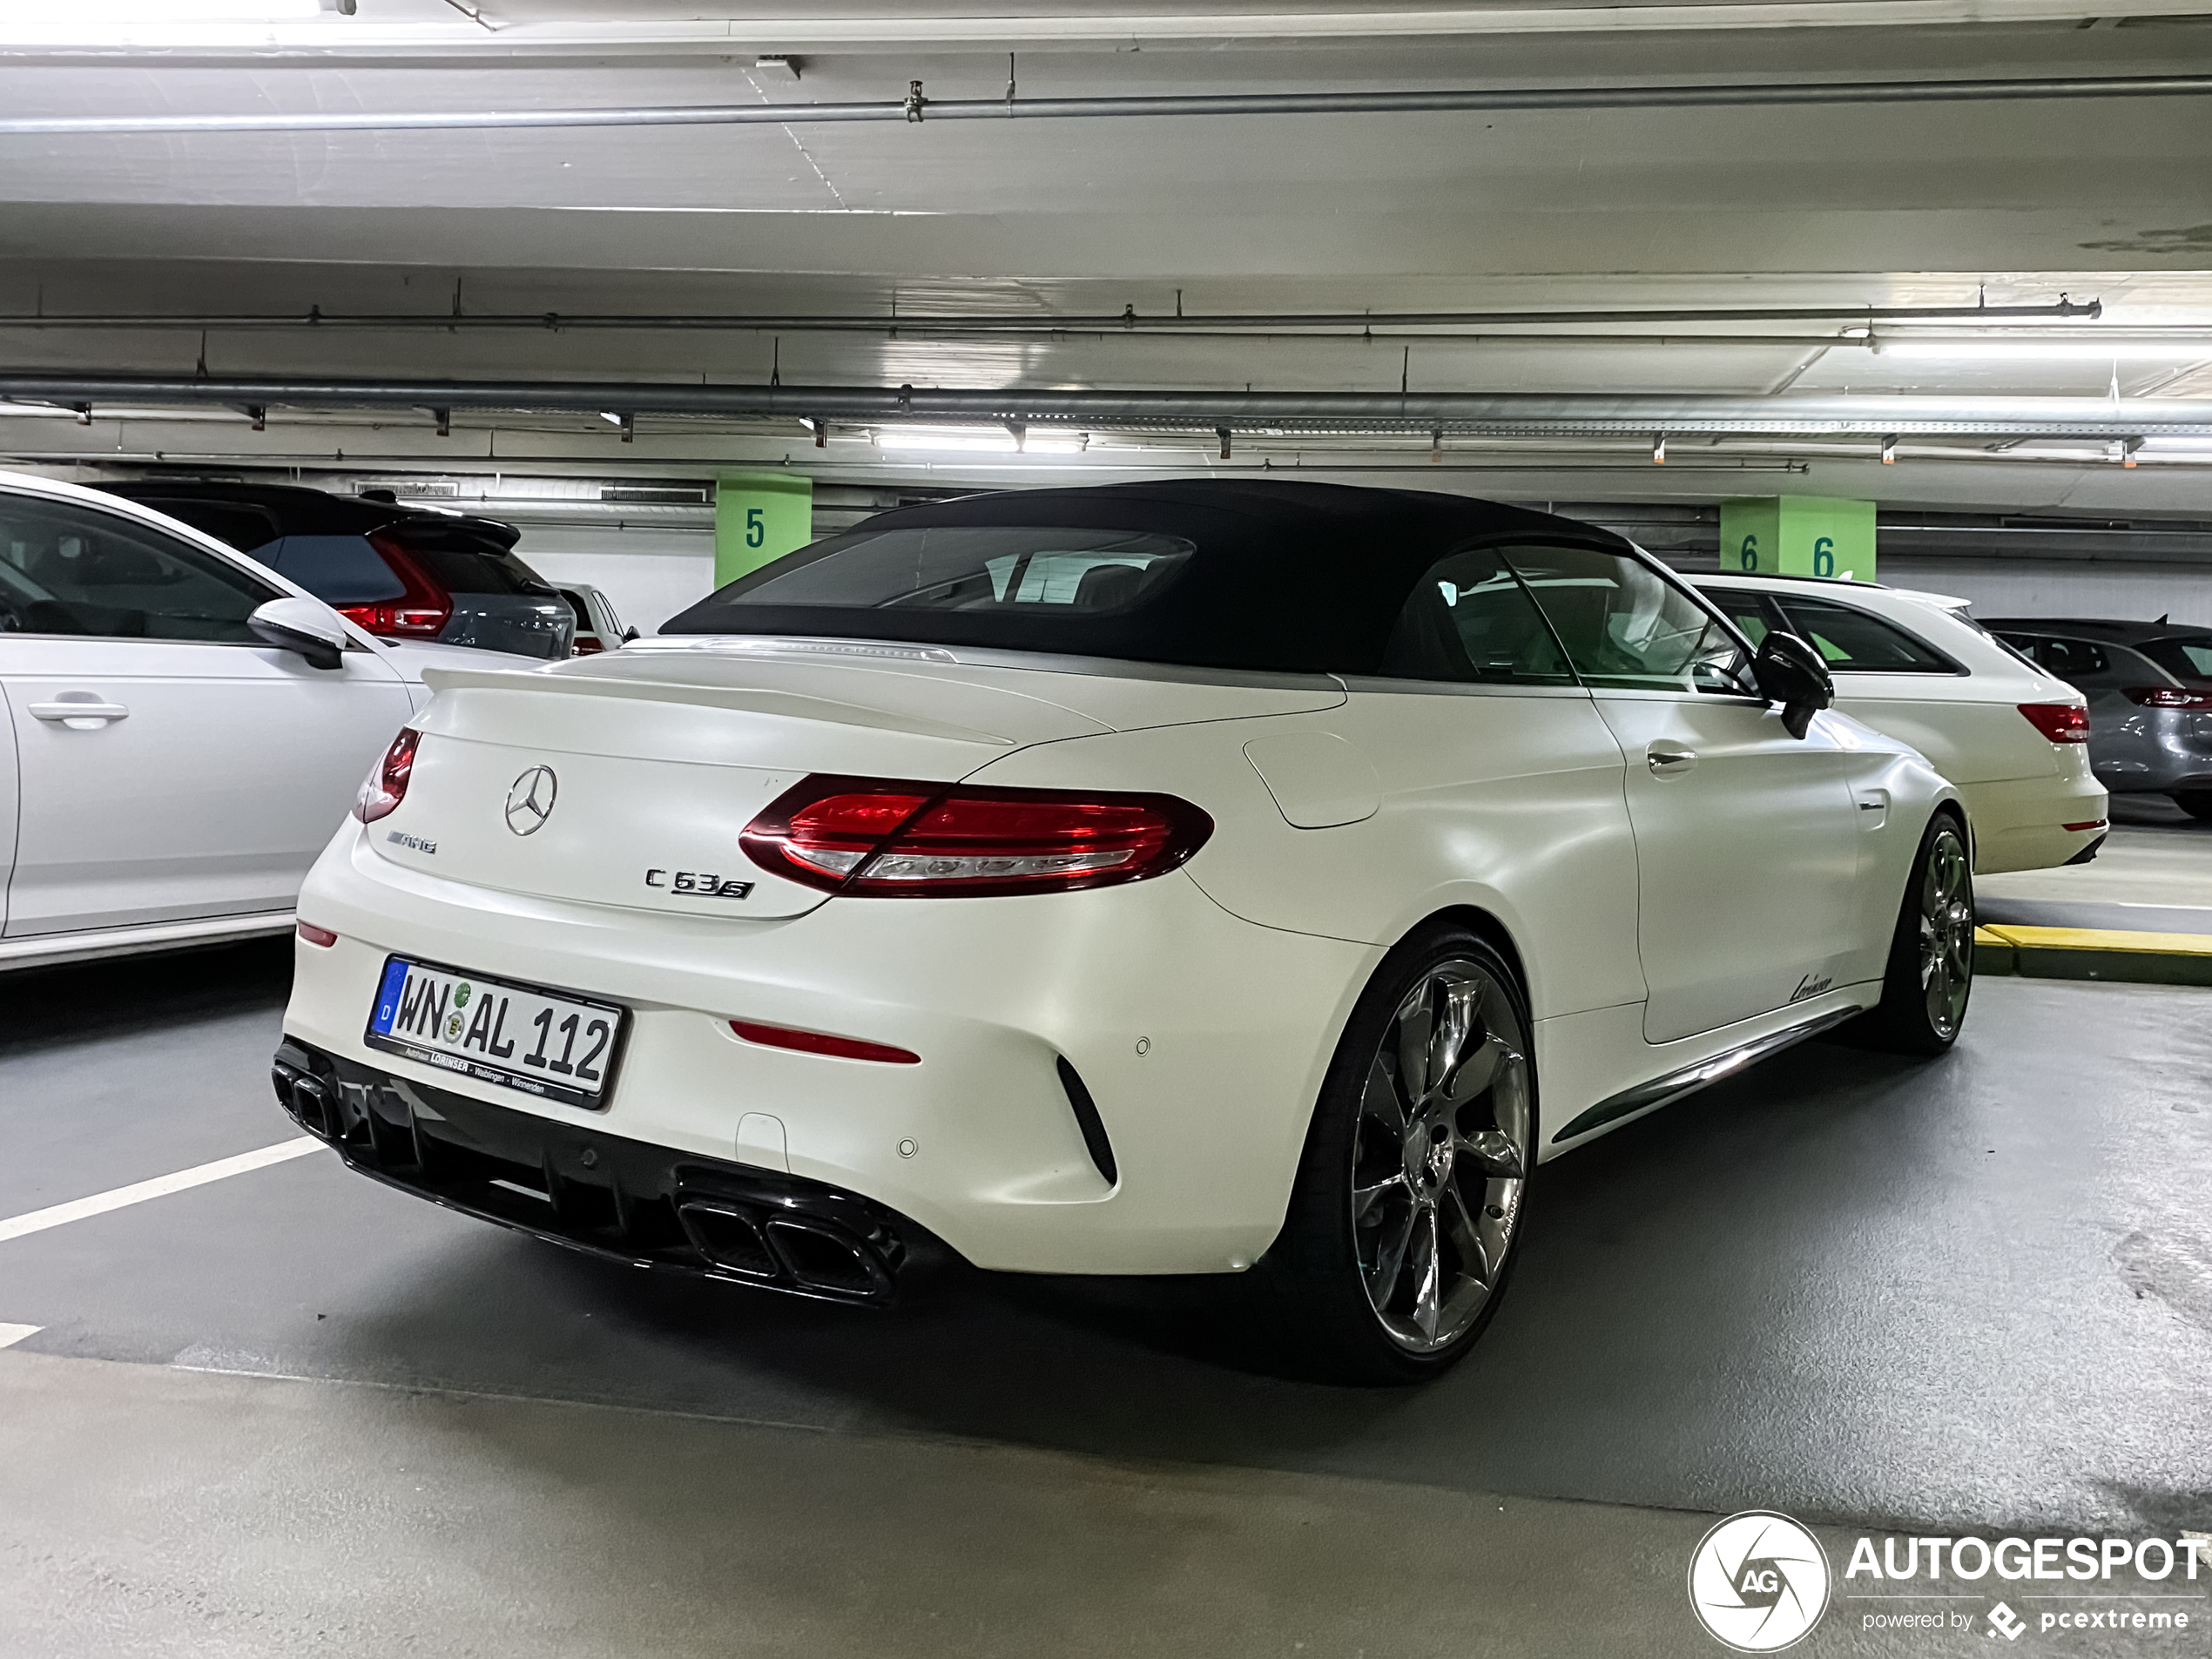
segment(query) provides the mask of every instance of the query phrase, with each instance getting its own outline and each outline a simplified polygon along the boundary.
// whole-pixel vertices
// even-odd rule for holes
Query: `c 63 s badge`
[[[748,898],[754,887],[754,881],[725,878],[716,873],[651,868],[645,872],[644,880],[646,886],[680,894],[741,900]]]

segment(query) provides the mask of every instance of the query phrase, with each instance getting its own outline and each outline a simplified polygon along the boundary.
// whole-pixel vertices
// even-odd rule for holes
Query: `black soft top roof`
[[[867,610],[751,604],[743,590],[786,564],[778,560],[671,619],[661,631],[843,637],[1001,648],[1202,666],[1278,671],[1365,673],[1373,672],[1414,582],[1441,556],[1472,543],[1525,537],[1626,551],[1630,545],[1613,533],[1565,518],[1471,498],[1435,493],[1286,481],[1179,480],[993,493],[896,509],[873,516],[834,542],[897,529],[968,526],[1026,526],[1151,532],[1186,539],[1197,550],[1186,573],[1123,610],[1106,614],[1003,615],[899,607]],[[819,557],[819,543],[786,560]]]
[[[275,520],[277,536],[363,534],[396,525],[415,531],[490,542],[502,549],[511,549],[521,536],[516,526],[487,517],[398,506],[393,502],[334,494],[302,486],[154,478],[98,485],[102,490],[158,509],[163,502],[243,504],[261,509]]]

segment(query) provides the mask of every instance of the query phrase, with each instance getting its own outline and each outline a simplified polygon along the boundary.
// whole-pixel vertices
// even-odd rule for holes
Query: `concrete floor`
[[[1478,1352],[1426,1391],[1346,1391],[1288,1380],[1249,1363],[1232,1284],[1000,1278],[940,1263],[899,1309],[875,1314],[635,1273],[468,1221],[350,1175],[323,1153],[0,1244],[0,1321],[41,1327],[0,1357],[0,1653],[1714,1653],[1682,1601],[1688,1551],[1715,1514],[1758,1506],[1851,1531],[2212,1531],[2212,1034],[2202,991],[1995,979],[1981,984],[1959,1050],[1930,1065],[1810,1044],[1543,1170],[1518,1281]],[[12,979],[0,1018],[0,1217],[287,1139],[264,1079],[285,993],[286,950],[256,947]],[[1938,1637],[1866,1635],[1840,1604],[1802,1651],[1919,1654]]]

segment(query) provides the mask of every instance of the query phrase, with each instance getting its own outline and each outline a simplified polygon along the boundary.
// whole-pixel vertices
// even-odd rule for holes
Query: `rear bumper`
[[[287,1039],[276,1054],[272,1076],[279,1102],[304,1129],[327,1141],[355,1171],[448,1208],[616,1261],[713,1277],[834,1300],[879,1304],[889,1301],[915,1224],[859,1197],[822,1184],[573,1127],[391,1075]]]
[[[2089,772],[2085,759],[2068,757],[2074,763],[2060,775],[1959,786],[1973,826],[1977,873],[1988,874],[2066,865],[2103,837],[2108,813],[2107,791]],[[2090,828],[2068,831],[2067,824],[2088,824]]]
[[[302,891],[301,914],[341,937],[327,948],[300,943],[285,1033],[294,1044],[352,1067],[562,1128],[574,1137],[620,1139],[710,1165],[732,1165],[831,1187],[918,1224],[979,1267],[1092,1274],[1234,1271],[1258,1258],[1278,1231],[1312,1109],[1337,1037],[1381,949],[1262,927],[1224,913],[1181,873],[1127,886],[1063,894],[923,901],[833,900],[800,918],[740,921],[537,900],[442,880],[382,860],[350,824],[326,852]],[[394,952],[624,1004],[631,1023],[606,1103],[597,1109],[540,1100],[365,1045],[362,1035],[386,958]],[[756,1046],[732,1032],[732,1018],[846,1035],[918,1053],[921,1063],[899,1066]],[[1064,1060],[1096,1113],[1089,1127],[1061,1070]],[[1103,1129],[1111,1157],[1096,1158],[1085,1129]]]

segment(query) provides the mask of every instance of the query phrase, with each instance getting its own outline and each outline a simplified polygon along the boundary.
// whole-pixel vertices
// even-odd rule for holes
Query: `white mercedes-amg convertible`
[[[890,512],[753,571],[623,652],[523,671],[434,670],[435,699],[394,744],[300,895],[297,981],[274,1069],[279,1098],[359,1171],[460,1211],[624,1260],[855,1302],[887,1299],[913,1241],[926,1233],[984,1269],[1084,1274],[1256,1273],[1318,1364],[1352,1378],[1418,1379],[1463,1352],[1497,1307],[1540,1163],[1791,1043],[1853,1021],[1865,1041],[1932,1055],[1957,1036],[1972,981],[1971,828],[1954,790],[1911,749],[1834,712],[1818,652],[1777,630],[1755,651],[1725,617],[1630,543],[1572,521],[1455,497],[1317,485],[1188,482],[993,495]]]

